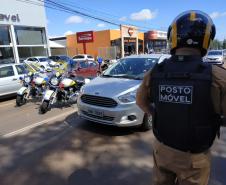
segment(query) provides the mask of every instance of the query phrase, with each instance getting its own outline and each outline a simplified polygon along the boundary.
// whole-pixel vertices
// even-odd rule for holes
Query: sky
[[[111,21],[118,24],[132,24],[138,26],[142,32],[150,30],[158,30],[167,31],[168,27],[176,16],[182,12],[188,10],[200,10],[210,15],[211,16],[216,27],[216,38],[220,40],[226,39],[226,4],[225,0],[135,0],[65,0],[54,0],[55,2],[62,3],[71,8],[91,15]],[[92,30],[94,31],[112,29],[119,29],[119,26],[112,25],[101,21],[92,19],[76,14],[64,12],[57,10],[46,8],[47,23],[48,33],[49,37],[62,36],[81,31],[88,31]]]

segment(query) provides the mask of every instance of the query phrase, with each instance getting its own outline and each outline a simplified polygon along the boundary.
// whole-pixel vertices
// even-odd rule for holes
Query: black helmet
[[[168,39],[171,43],[171,54],[175,54],[175,49],[180,48],[186,47],[197,48],[201,50],[201,53],[203,57],[206,53],[208,49],[210,43],[211,42],[209,41],[214,39],[216,30],[212,20],[206,13],[200,11],[194,10],[190,10],[192,11],[187,11],[182,13],[176,17],[172,24],[169,26],[167,36]]]

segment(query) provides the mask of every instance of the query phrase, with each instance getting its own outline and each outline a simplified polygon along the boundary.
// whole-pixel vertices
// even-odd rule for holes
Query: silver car
[[[204,63],[205,62],[216,64],[223,65],[224,63],[225,61],[226,63],[226,50],[211,50],[209,51],[208,51],[207,55],[202,59],[204,59]]]
[[[24,76],[25,73],[26,75],[26,70],[23,64],[2,64],[4,65],[0,65],[0,96],[3,96],[12,94],[16,94],[16,93],[20,88],[21,87],[20,80],[19,78]]]
[[[106,70],[103,75],[93,79],[90,83],[86,85],[81,89],[81,93],[78,98],[77,104],[78,108],[78,114],[84,119],[103,124],[113,125],[121,127],[135,126],[140,125],[146,130],[151,128],[151,116],[149,119],[144,113],[136,104],[136,92],[138,88],[141,83],[145,73],[151,69],[157,62],[161,62],[166,58],[170,58],[170,55],[158,54],[151,54],[149,55],[137,55],[131,56],[121,59],[116,63]]]

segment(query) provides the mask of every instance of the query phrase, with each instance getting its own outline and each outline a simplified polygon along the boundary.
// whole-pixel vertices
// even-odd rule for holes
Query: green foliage
[[[224,39],[223,42],[223,49],[226,49],[226,39]]]
[[[210,49],[222,49],[223,47],[223,46],[222,42],[216,39],[214,40],[210,43]]]

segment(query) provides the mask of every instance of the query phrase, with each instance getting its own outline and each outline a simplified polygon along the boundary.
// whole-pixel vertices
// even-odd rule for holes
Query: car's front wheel
[[[152,129],[152,116],[147,116],[149,115],[145,114],[143,120],[143,122],[141,126],[141,129],[145,131]]]

